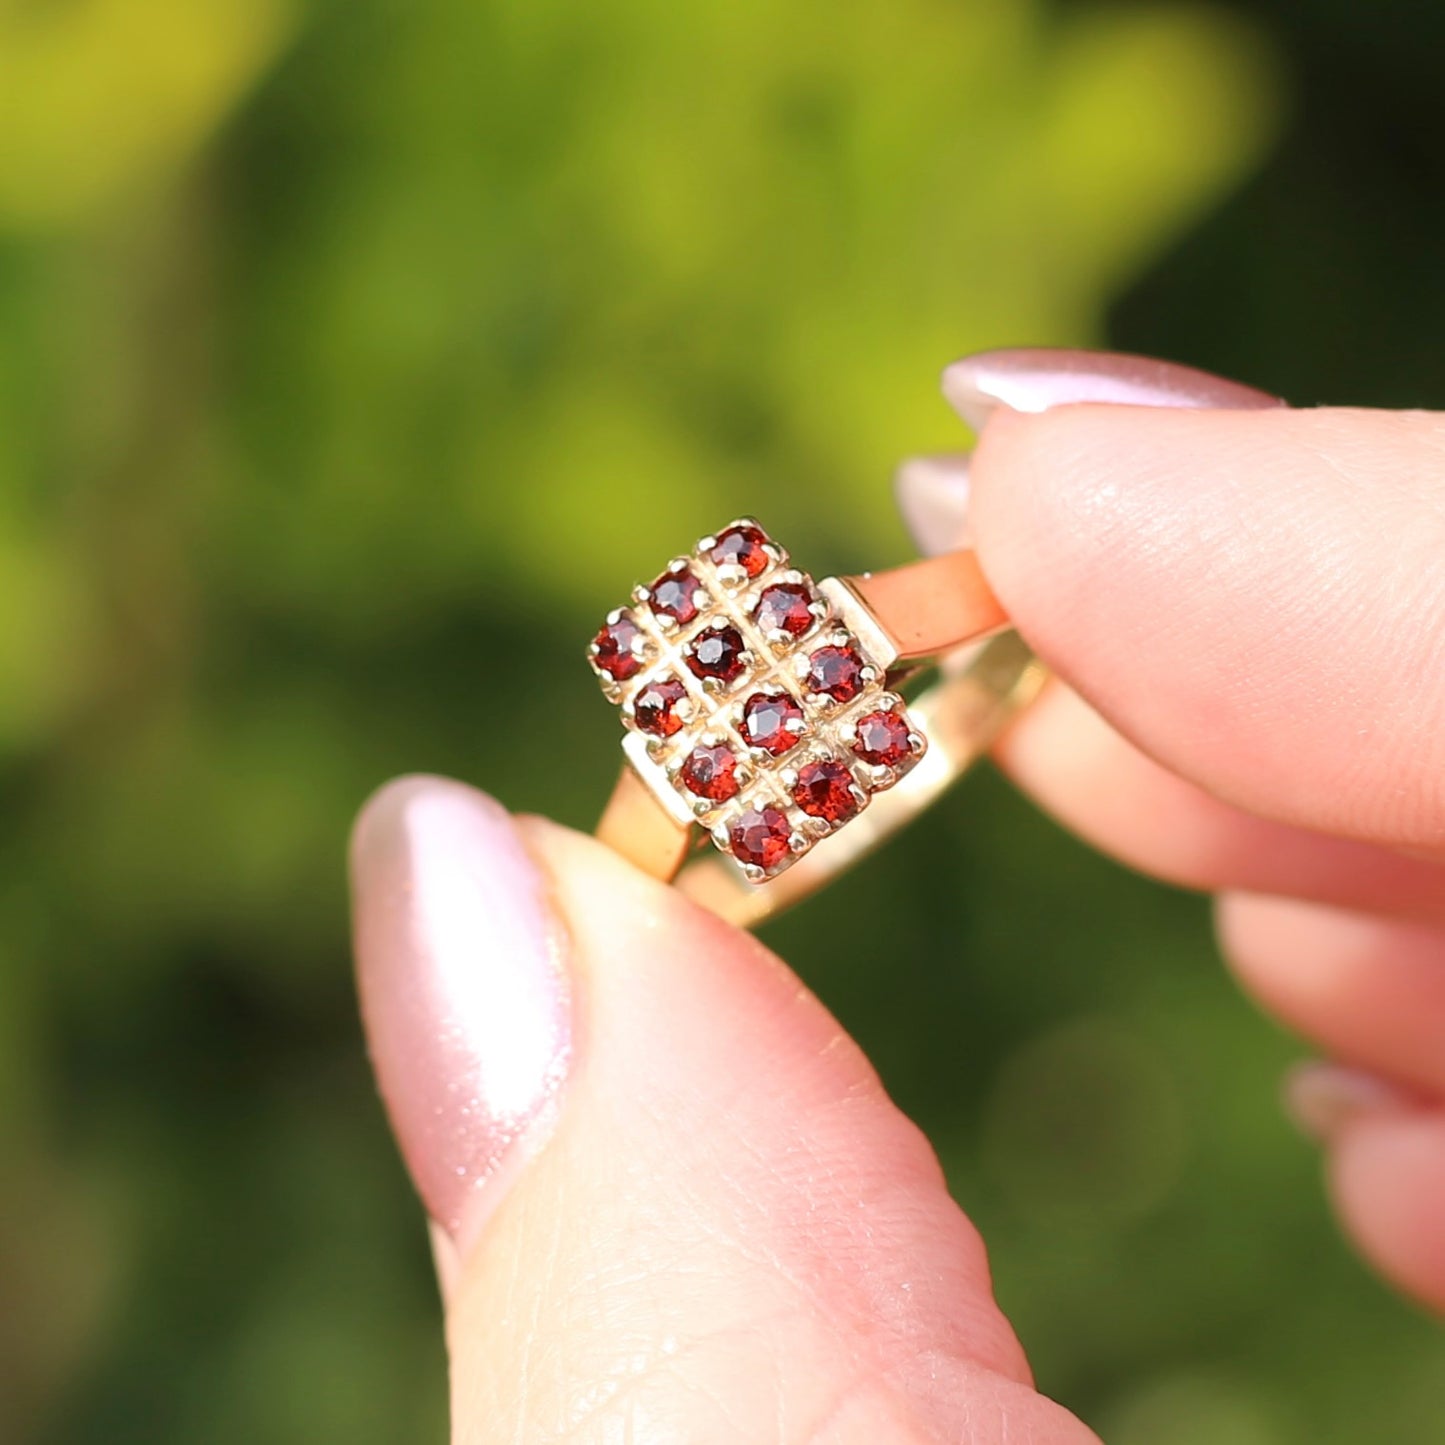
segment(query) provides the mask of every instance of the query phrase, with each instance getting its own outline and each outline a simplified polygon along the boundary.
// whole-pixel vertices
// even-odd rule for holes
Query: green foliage
[[[1277,81],[1255,34],[1213,9],[1078,9],[1065,21],[1024,0],[663,4],[653,0],[362,0],[346,5],[0,0],[0,879],[0,1170],[7,1180],[0,1397],[21,1438],[75,1443],[442,1439],[442,1373],[419,1222],[373,1101],[350,996],[341,859],[347,822],[366,792],[396,770],[446,769],[585,826],[615,767],[615,728],[579,653],[619,589],[726,516],[755,508],[817,573],[903,556],[886,480],[899,451],[961,444],[932,379],[950,356],[987,344],[1097,340],[1105,306],[1256,161],[1275,123]],[[1389,1370],[1402,1412],[1380,1435],[1409,1441],[1437,1353],[1329,1239],[1304,1150],[1290,1141],[1268,1102],[1285,1050],[1217,977],[1200,910],[1094,860],[984,777],[860,878],[847,927],[820,943],[785,921],[775,939],[862,1037],[900,1098],[937,1138],[958,1191],[994,1239],[999,1284],[1049,1387],[1128,1445],[1283,1445],[1357,1438],[1366,1379]],[[512,767],[489,761],[491,688],[476,659],[501,655],[534,724]]]

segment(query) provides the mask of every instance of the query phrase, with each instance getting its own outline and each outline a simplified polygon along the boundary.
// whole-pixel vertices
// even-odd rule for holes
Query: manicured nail
[[[901,464],[894,477],[896,499],[906,527],[915,539],[948,539],[938,551],[971,545],[967,521],[969,489],[969,456],[965,453],[910,458]]]
[[[945,397],[975,431],[981,429],[996,406],[1005,406],[1018,412],[1040,412],[1055,406],[1076,403],[1103,403],[1178,408],[1260,409],[1284,405],[1280,400],[1246,385],[1182,365],[1141,356],[1063,349],[1029,348],[982,352],[956,361],[944,370],[942,382]]]
[[[413,776],[385,786],[366,806],[354,832],[351,862],[356,956],[363,1017],[377,1079],[399,1146],[427,1211],[450,1236],[469,1235],[505,1186],[507,1173],[545,1130],[571,1058],[572,1014],[563,936],[549,909],[544,883],[504,809],[476,790],[442,779]]]
[[[1321,1143],[1329,1143],[1346,1124],[1362,1116],[1408,1109],[1418,1101],[1394,1084],[1370,1072],[1324,1061],[1309,1061],[1296,1066],[1286,1075],[1283,1087],[1283,1102],[1287,1114],[1304,1135]]]
[[[1000,406],[1032,414],[1070,403],[1103,403],[1184,408],[1261,409],[1284,405],[1279,399],[1245,385],[1182,365],[1137,356],[1073,350],[1036,348],[989,351],[969,356],[950,365],[943,374],[943,394],[975,432],[982,430],[992,412]],[[945,467],[910,463],[899,472],[896,483],[899,506],[917,545],[928,554],[967,545],[967,469],[951,457]]]

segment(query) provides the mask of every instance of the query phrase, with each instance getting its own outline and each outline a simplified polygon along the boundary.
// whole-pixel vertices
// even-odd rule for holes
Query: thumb
[[[495,802],[458,784],[416,777],[386,787],[362,814],[353,846],[356,940],[363,1010],[381,1088],[405,1157],[435,1226],[446,1307],[455,1441],[957,1441],[1084,1445],[1093,1435],[1033,1389],[1016,1340],[992,1299],[981,1241],[950,1199],[928,1144],[892,1106],[865,1060],[813,996],[761,945],[630,868],[596,843],[537,820],[515,824]]]

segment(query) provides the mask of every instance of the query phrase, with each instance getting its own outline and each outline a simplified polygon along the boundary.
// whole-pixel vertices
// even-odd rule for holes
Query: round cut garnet
[[[740,730],[743,737],[751,745],[762,749],[775,756],[781,755],[796,745],[799,739],[803,714],[801,707],[789,695],[758,693],[748,699],[744,706]]]
[[[746,810],[735,819],[729,829],[729,842],[734,856],[744,863],[755,865],[766,870],[773,868],[787,856],[789,849],[790,825],[785,815],[777,808],[766,805],[760,808]]]
[[[710,560],[718,567],[730,566],[740,568],[749,579],[755,578],[767,568],[770,560],[765,546],[767,539],[759,528],[745,523],[727,529],[719,535],[709,554]]]
[[[675,678],[662,678],[648,683],[638,693],[634,701],[634,717],[639,730],[661,737],[667,737],[676,733],[682,726],[682,720],[677,711],[677,705],[687,696],[683,684]]]
[[[635,675],[641,666],[641,661],[635,649],[642,635],[640,630],[629,616],[623,614],[615,621],[604,625],[595,638],[596,651],[594,658],[596,666],[609,674],[614,681],[624,681]]]
[[[737,629],[731,626],[719,626],[706,629],[697,635],[687,652],[686,661],[691,671],[700,678],[714,678],[726,684],[732,683],[743,672],[745,665],[745,643]]]
[[[814,620],[810,605],[812,599],[807,588],[799,584],[781,583],[764,588],[753,617],[757,625],[766,635],[780,631],[794,637],[806,632]]]
[[[792,796],[804,813],[836,825],[854,816],[859,808],[852,791],[853,781],[850,771],[841,763],[831,760],[824,760],[808,764],[800,769]]]
[[[695,597],[698,587],[697,580],[689,570],[684,569],[679,571],[666,573],[655,581],[649,590],[651,610],[670,618],[680,625],[685,625],[694,619],[698,612]]]
[[[811,655],[806,676],[806,684],[810,691],[826,695],[841,703],[849,702],[858,696],[864,688],[863,663],[857,652],[852,647],[831,645],[820,648]]]
[[[680,767],[680,777],[685,787],[696,796],[715,802],[722,802],[735,796],[740,789],[736,776],[736,757],[727,746],[703,744],[694,748]]]
[[[853,751],[866,762],[877,766],[894,767],[911,753],[909,727],[897,712],[879,711],[867,714],[857,721]]]

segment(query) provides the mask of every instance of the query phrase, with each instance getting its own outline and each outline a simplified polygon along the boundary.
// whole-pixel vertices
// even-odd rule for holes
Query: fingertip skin
[[[447,1313],[454,1440],[680,1437],[694,1440],[1032,1441],[1085,1445],[1095,1437],[1060,1407],[1035,1392],[1019,1342],[994,1300],[983,1242],[952,1199],[928,1141],[892,1104],[868,1061],[813,995],[762,945],[590,839],[535,818],[516,820],[485,794],[443,779],[409,778],[387,786],[364,810],[353,844],[358,967],[372,1059],[405,1156],[433,1220],[433,1247]]]
[[[1267,816],[1387,843],[1430,849],[1445,842],[1445,677],[1437,662],[1445,645],[1440,558],[1445,549],[1445,430],[1436,416],[1330,409],[1227,411],[1077,404],[1031,416],[1000,409],[986,427],[972,463],[970,517],[984,571],[1019,628],[1041,655],[1114,725],[1164,764],[1232,802]]]
[[[967,467],[913,462],[898,475],[899,505],[922,551],[970,545],[1019,630],[1072,688],[1053,687],[1114,746],[1111,766],[1098,767],[1077,727],[1031,729],[1026,717],[1004,752],[1034,771],[1049,802],[1073,805],[1074,824],[1128,839],[1140,865],[1208,887],[1226,885],[1317,900],[1237,896],[1220,911],[1236,966],[1268,1006],[1345,1060],[1301,1066],[1286,1082],[1286,1105],[1299,1127],[1326,1148],[1332,1192],[1344,1224],[1383,1276],[1439,1311],[1445,1309],[1445,1113],[1441,1112],[1439,859],[1445,848],[1445,576],[1445,417],[1425,412],[1296,411],[1254,389],[1144,358],[1024,350],[971,356],[945,372],[944,393],[981,440]],[[1386,918],[1402,904],[1423,923]],[[1351,917],[1343,904],[1382,910]]]
[[[457,1417],[495,1422],[518,1417],[514,1383],[524,1371],[530,1387],[526,1439],[566,1438],[566,1411],[599,1380],[630,1379],[616,1417],[645,1419],[695,1399],[714,1420],[717,1398],[729,1400],[728,1434],[690,1433],[688,1439],[835,1439],[806,1423],[856,1409],[881,1440],[965,1438],[962,1421],[980,1421],[972,1439],[1093,1439],[1062,1410],[1035,1394],[1018,1341],[993,1299],[983,1242],[949,1195],[936,1157],[919,1130],[896,1110],[866,1059],[814,996],[761,943],[642,874],[593,840],[535,818],[518,824],[571,941],[581,1044],[556,1127],[471,1247],[448,1301]]]

